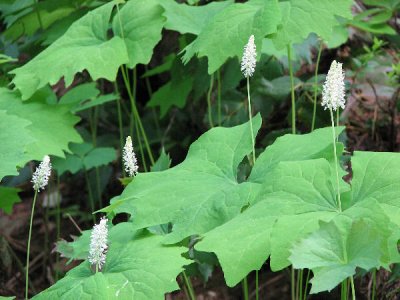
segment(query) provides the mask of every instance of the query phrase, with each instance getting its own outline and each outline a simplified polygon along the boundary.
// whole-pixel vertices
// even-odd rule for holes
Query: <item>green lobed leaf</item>
[[[198,6],[191,6],[184,3],[178,3],[174,0],[159,0],[159,4],[163,7],[165,11],[163,15],[167,20],[164,27],[167,29],[176,31],[182,34],[190,33],[198,35],[214,15],[218,13],[233,3],[233,1],[231,0],[219,2],[212,2],[206,5]]]
[[[146,235],[148,236],[125,238],[124,241],[115,242],[110,244],[107,254],[106,262],[101,272],[94,273],[91,269],[88,261],[83,262],[77,267],[68,272],[66,276],[51,287],[37,295],[32,299],[112,299],[116,298],[127,299],[164,299],[164,294],[180,288],[175,280],[179,273],[183,270],[183,266],[189,262],[180,255],[185,252],[185,248],[173,246],[163,246],[161,243],[162,237]],[[130,223],[125,223],[122,228],[125,232]]]
[[[25,119],[8,113],[0,108],[0,128],[3,128],[0,131],[0,180],[7,175],[16,175],[18,174],[16,166],[20,164],[25,152],[25,148],[30,144],[37,140],[31,136],[31,132],[27,127],[32,123]]]
[[[355,274],[355,268],[358,267],[368,270],[379,266],[381,236],[375,225],[363,220],[359,220],[354,222],[349,218],[342,217],[328,223],[321,223],[320,229],[304,239],[294,247],[290,258],[295,268],[312,268],[314,276],[311,281],[312,285],[311,294],[327,290],[330,291],[345,279]]]
[[[43,104],[36,101],[22,102],[18,93],[9,90],[4,88],[0,88],[0,111],[5,110],[8,115],[17,117],[24,120],[25,122],[16,121],[4,126],[5,130],[0,133],[6,135],[8,142],[8,146],[12,146],[14,149],[10,149],[9,154],[2,151],[2,155],[9,155],[14,158],[12,163],[14,167],[23,165],[28,161],[33,159],[42,160],[44,155],[54,155],[64,157],[64,150],[68,151],[68,144],[71,142],[79,143],[82,141],[80,136],[74,128],[74,126],[79,120],[79,118],[70,114],[68,106]],[[14,128],[17,124],[24,125],[25,130],[21,130]],[[31,138],[26,137],[25,131],[29,131]],[[15,153],[18,153],[18,162],[15,164],[16,159]],[[16,131],[20,135],[17,140],[15,137]],[[11,162],[3,162],[11,167]],[[3,148],[7,143],[2,143]],[[25,148],[21,145],[25,142]],[[14,171],[8,175],[16,173]],[[29,145],[26,144],[29,140]]]
[[[133,1],[128,1],[114,18],[112,27],[115,34],[120,36],[124,40],[128,52],[129,60],[127,64],[130,68],[134,68],[139,63],[145,64],[149,63],[153,53],[153,49],[157,43],[161,40],[161,32],[165,22],[165,18],[161,15],[164,11],[163,9],[156,0],[137,0]]]
[[[289,0],[291,1],[280,2],[280,9],[282,12],[281,26],[279,26],[277,34],[271,38],[279,50],[290,44],[302,42],[311,33],[315,33],[323,39],[329,41],[333,33],[333,27],[339,24],[335,16],[339,16],[350,19],[352,18],[350,7],[351,8],[352,0],[338,0],[334,1],[328,0]]]
[[[257,47],[261,49],[262,38],[267,35],[276,32],[278,24],[280,20],[280,12],[277,0],[270,1],[252,1],[245,3],[236,3],[229,6],[220,12],[216,14],[204,28],[195,40],[185,48],[185,53],[182,60],[186,63],[196,54],[199,57],[207,56],[208,60],[208,73],[212,74],[230,57],[242,57],[244,47],[247,43],[250,35],[254,34]]]
[[[337,214],[337,209],[334,190],[331,179],[331,167],[327,160],[323,159],[279,162],[273,171],[269,172],[259,196],[250,207],[230,221],[204,234],[204,239],[195,246],[197,250],[216,253],[224,271],[225,279],[229,286],[234,286],[251,271],[260,268],[271,254],[271,269],[276,270],[281,269],[291,264],[288,260],[290,247],[295,240],[318,228],[318,220],[329,220]],[[236,259],[232,261],[234,255],[238,255]],[[279,247],[274,246],[279,243]]]
[[[13,70],[9,73],[16,75],[12,82],[21,92],[23,101],[28,99],[35,91],[48,83],[55,85],[63,76],[67,87],[71,84],[75,74],[86,69],[93,79],[104,78],[111,81],[115,80],[116,74],[120,65],[130,62],[124,41],[118,35],[108,40],[107,35],[110,16],[115,5],[114,1],[93,10],[77,21],[73,23],[66,33],[59,39],[22,67]]]
[[[111,203],[116,213],[126,212],[132,215],[134,228],[140,228],[173,222],[174,224],[172,233],[166,237],[166,242],[171,243],[178,242],[189,235],[203,233],[225,222],[240,212],[241,208],[248,203],[260,185],[247,182],[239,184],[237,180],[237,168],[239,164],[252,150],[249,122],[232,128],[214,128],[203,135],[195,142],[191,146],[184,162],[179,165],[165,171],[145,173],[139,173],[119,197],[113,199]],[[253,120],[255,133],[261,125],[261,119],[258,114]]]

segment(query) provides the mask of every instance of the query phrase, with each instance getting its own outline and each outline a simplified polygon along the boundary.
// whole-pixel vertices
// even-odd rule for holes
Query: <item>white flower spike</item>
[[[92,231],[91,236],[90,246],[88,259],[91,264],[96,266],[96,271],[101,269],[106,262],[107,242],[108,235],[107,218],[102,217],[99,224],[95,224]]]
[[[123,160],[126,172],[128,173],[130,177],[131,177],[135,176],[138,172],[138,168],[137,159],[133,149],[132,139],[129,135],[126,139],[126,142],[123,151]]]
[[[326,109],[332,109],[336,111],[338,107],[345,108],[345,87],[344,83],[345,75],[342,69],[342,63],[339,63],[334,60],[331,65],[327,75],[326,80],[323,87],[322,98],[322,106]]]
[[[32,182],[33,183],[33,187],[35,191],[40,192],[40,190],[45,188],[47,186],[49,178],[51,174],[51,167],[50,158],[48,155],[44,156],[43,160],[36,169],[32,177],[31,183]]]
[[[252,76],[255,70],[256,64],[256,59],[257,55],[256,50],[256,46],[254,40],[254,35],[251,35],[249,39],[247,44],[245,45],[241,63],[241,70],[244,76],[247,78]]]

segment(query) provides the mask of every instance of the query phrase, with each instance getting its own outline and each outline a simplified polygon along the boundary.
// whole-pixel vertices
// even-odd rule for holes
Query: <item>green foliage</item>
[[[94,80],[101,78],[105,78],[109,80],[114,80],[119,66],[129,61],[126,47],[123,40],[118,35],[108,40],[107,33],[111,12],[115,5],[113,1],[92,11],[74,23],[62,37],[48,47],[32,60],[23,66],[12,71],[15,76],[12,82],[21,91],[22,99],[26,100],[38,89],[49,83],[54,84],[58,82],[63,76],[67,87],[71,84],[75,74],[86,69]],[[49,73],[48,66],[52,66],[53,71]]]
[[[278,1],[252,1],[242,4],[233,4],[228,6],[219,13],[215,15],[199,34],[195,41],[185,48],[185,53],[183,58],[184,62],[188,62],[196,53],[200,57],[207,56],[208,60],[208,73],[213,74],[229,57],[241,57],[243,53],[243,47],[248,41],[250,35],[254,34],[256,45],[261,48],[261,42],[263,37],[269,34],[276,32],[280,17],[280,11],[278,5]]]
[[[4,187],[0,186],[0,209],[2,209],[6,214],[10,214],[12,213],[12,209],[14,204],[20,202],[21,200],[18,194],[21,190],[16,188]]]
[[[314,278],[312,280],[312,288],[311,293],[316,293],[327,290],[329,291],[348,277],[354,275],[356,266],[367,270],[378,267],[379,263],[381,237],[376,227],[365,221],[361,220],[352,223],[351,219],[343,218],[338,218],[334,221],[320,224],[320,229],[301,241],[301,243],[293,248],[293,253],[290,258],[295,268],[309,268],[313,269]]]
[[[75,131],[74,126],[79,120],[79,118],[70,114],[68,106],[56,105],[50,105],[34,101],[22,102],[18,93],[2,88],[0,90],[0,111],[6,111],[5,118],[1,118],[1,122],[5,122],[2,128],[9,128],[0,134],[3,138],[0,148],[3,158],[0,162],[0,179],[5,175],[16,175],[15,166],[22,166],[28,161],[33,159],[42,160],[44,155],[54,155],[64,157],[64,150],[68,151],[68,144],[71,142],[80,143],[81,139],[80,135]],[[18,133],[18,138],[15,137],[17,131]]]
[[[180,255],[186,248],[174,246],[164,246],[160,243],[163,237],[146,234],[137,234],[132,231],[129,222],[113,227],[114,231],[110,233],[110,243],[107,254],[107,261],[102,271],[97,273],[93,272],[88,261],[83,262],[79,266],[68,272],[66,276],[48,289],[37,295],[34,299],[68,299],[73,298],[78,299],[84,297],[90,299],[109,299],[119,297],[141,299],[164,299],[164,294],[179,288],[175,280],[176,276],[181,272],[183,266],[188,262]],[[88,249],[88,243],[85,248]]]

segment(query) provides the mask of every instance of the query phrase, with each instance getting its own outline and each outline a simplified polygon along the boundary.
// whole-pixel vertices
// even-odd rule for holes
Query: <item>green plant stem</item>
[[[121,102],[121,97],[119,91],[117,82],[115,80],[114,84],[114,88],[115,92],[119,95],[119,97],[116,102],[117,106],[118,125],[119,129],[120,147],[121,152],[124,146],[124,142],[123,127],[122,118],[121,105],[120,100]],[[122,172],[124,178],[125,176],[125,169],[123,165],[122,166]]]
[[[121,66],[121,71],[128,94],[131,104],[132,108],[133,116],[137,121],[137,123],[139,126],[140,132],[144,140],[145,145],[148,152],[148,155],[152,165],[155,163],[154,158],[152,154],[151,149],[148,142],[147,136],[144,130],[144,128],[139,115],[132,92],[130,88],[129,81],[125,72],[124,66]]]
[[[96,264],[95,269],[95,273],[98,273],[99,268],[99,264]]]
[[[56,216],[56,240],[59,241],[60,237],[60,228],[61,216],[60,203],[61,199],[60,194],[60,178],[57,174],[57,182],[56,180],[57,188],[57,197]],[[57,283],[59,276],[58,268],[59,260],[59,255],[60,254],[56,253],[56,265],[55,280]]]
[[[37,16],[40,28],[42,30],[44,29],[43,24],[40,13],[38,5],[39,0],[35,0],[35,9]]]
[[[86,169],[84,172],[85,176],[85,180],[86,180],[90,203],[92,212],[92,218],[94,224],[95,222],[95,218],[93,214],[93,213],[95,210],[94,201],[92,191],[91,189],[88,174]]]
[[[185,283],[186,286],[191,300],[196,300],[195,294],[193,288],[192,284],[191,284],[190,280],[187,276],[184,270],[182,273]]]
[[[213,86],[214,79],[214,75],[213,73],[210,77],[210,82],[209,89],[207,94],[207,98],[208,114],[208,119],[210,127],[212,128],[214,127],[212,117],[211,97]]]
[[[139,151],[141,155],[144,170],[146,173],[148,169],[147,168],[146,160],[144,156],[144,152],[141,139],[140,136],[139,130],[137,124],[137,122],[135,122],[136,138],[139,144]]]
[[[259,272],[257,269],[255,274],[256,280],[255,285],[256,293],[256,300],[259,300]]]
[[[336,111],[336,126],[339,127],[340,111],[340,107],[338,107]],[[338,143],[338,135],[336,135],[336,140]]]
[[[371,299],[373,300],[375,299],[376,291],[376,269],[374,269],[372,273],[372,294]]]
[[[298,295],[297,299],[301,299],[303,292],[303,269],[299,270],[299,284]]]
[[[221,123],[221,107],[222,109],[221,102],[221,74],[219,69],[218,68],[217,75],[217,101],[218,119],[218,124],[220,127]]]
[[[355,300],[356,299],[356,295],[354,283],[354,279],[352,275],[350,278],[350,282],[352,291],[352,300]]]
[[[339,179],[338,160],[337,156],[336,145],[336,137],[334,120],[332,108],[330,108],[331,123],[332,127],[333,145],[334,154],[335,164],[336,177],[337,185],[337,198],[338,206],[340,213],[342,210],[341,203]]]
[[[304,290],[304,294],[303,299],[306,300],[307,294],[308,285],[310,273],[310,270],[308,269],[306,278]]]
[[[151,109],[154,121],[154,123],[156,127],[158,137],[161,138],[161,132],[159,123],[156,111],[153,107],[152,109]],[[149,98],[152,98],[153,93],[150,82],[149,77],[146,76],[145,78],[145,82],[146,88],[148,92]],[[147,64],[145,67],[145,71],[147,72],[148,71]]]
[[[251,139],[252,143],[252,165],[254,165],[256,160],[255,151],[255,138],[253,129],[252,116],[252,109],[251,102],[249,77],[247,77],[247,86],[248,104],[248,110],[250,126]]]
[[[288,45],[287,48],[288,62],[290,79],[291,89],[291,103],[292,107],[291,108],[292,128],[292,134],[296,134],[296,108],[294,88],[294,82],[293,69],[291,55],[291,45]]]
[[[243,295],[245,300],[248,300],[249,299],[248,284],[247,279],[247,275],[242,281]]]
[[[31,212],[30,222],[28,238],[27,253],[26,263],[25,278],[25,299],[28,299],[29,281],[29,267],[30,249],[31,241],[32,229],[35,206],[38,192],[39,191],[35,190],[33,202]]]
[[[292,265],[291,272],[291,299],[294,300],[295,300],[295,293],[296,295],[295,290],[295,271]]]
[[[318,85],[318,74],[320,61],[322,50],[323,42],[321,39],[319,46],[315,70],[315,80],[313,106],[313,113],[311,130],[312,132],[315,128],[316,112],[317,105]]]
[[[347,300],[347,280],[343,280],[345,281],[342,281],[341,286],[341,300]]]

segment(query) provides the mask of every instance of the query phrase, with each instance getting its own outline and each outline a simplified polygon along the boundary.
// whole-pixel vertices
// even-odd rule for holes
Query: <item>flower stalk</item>
[[[249,78],[253,76],[255,70],[257,53],[256,52],[256,46],[254,40],[254,35],[251,35],[247,43],[244,48],[244,51],[241,63],[241,70],[243,74],[246,78],[247,84],[248,114],[249,114],[250,129],[252,145],[252,165],[254,165],[256,159],[255,154],[255,139],[252,121],[252,111],[250,91],[250,87]]]
[[[32,177],[31,183],[32,181],[34,192],[35,190],[33,201],[31,212],[29,230],[28,236],[27,253],[26,261],[25,278],[25,299],[28,299],[29,283],[29,271],[30,249],[32,232],[34,212],[38,193],[42,190],[44,190],[48,183],[49,178],[51,174],[51,167],[50,158],[47,154],[43,159],[43,160],[36,169]]]

